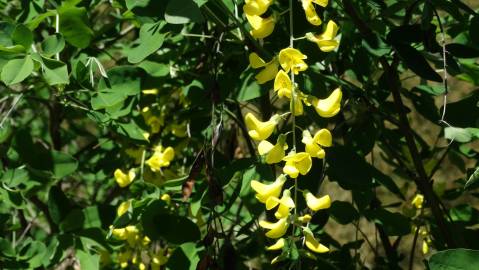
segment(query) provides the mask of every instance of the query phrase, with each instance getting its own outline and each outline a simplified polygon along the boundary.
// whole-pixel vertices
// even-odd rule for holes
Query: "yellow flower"
[[[423,240],[422,247],[422,252],[423,254],[427,254],[429,251],[429,246],[426,240]]]
[[[303,109],[302,98],[299,96],[295,94],[294,103],[294,115],[297,116],[302,115],[303,113]],[[293,102],[290,102],[290,110],[293,111]]]
[[[249,55],[249,60],[251,67],[255,69],[262,68],[264,67],[264,69],[258,73],[255,77],[256,81],[257,79],[258,84],[263,84],[269,81],[274,79],[278,71],[278,66],[279,64],[275,57],[269,62],[267,63],[255,53],[254,52]]]
[[[245,123],[249,131],[248,132],[248,133],[252,139],[261,141],[266,139],[273,133],[274,129],[276,126],[280,117],[280,116],[276,114],[271,117],[268,121],[264,122],[259,121],[252,113],[247,113],[245,117]]]
[[[112,235],[116,238],[122,240],[126,240],[127,236],[126,229],[124,228],[115,228],[117,229],[112,229]],[[111,225],[110,228],[113,228]]]
[[[342,92],[340,88],[336,88],[330,95],[330,96],[325,99],[320,99],[314,98],[312,104],[314,107],[317,113],[322,117],[327,118],[332,117],[337,114],[340,110],[341,101],[342,97]]]
[[[171,200],[171,198],[169,194],[165,193],[166,194],[161,195],[160,199],[165,202],[167,203],[165,204],[170,204]]]
[[[331,205],[331,200],[329,195],[326,195],[320,198],[315,197],[312,193],[307,190],[303,193],[307,205],[311,210],[316,211],[329,208]]]
[[[250,15],[246,13],[246,17],[252,28],[252,29],[250,33],[252,37],[260,39],[265,38],[271,34],[274,30],[276,21],[273,15],[267,18],[264,18],[260,16],[256,15]]]
[[[325,246],[318,242],[319,241],[315,239],[313,234],[310,230],[309,228],[303,228],[303,233],[305,236],[305,243],[308,248],[312,251],[316,253],[324,253],[329,252],[329,248]]]
[[[319,26],[322,22],[316,11],[314,6],[313,3],[315,3],[323,7],[327,7],[328,1],[326,0],[301,0],[302,4],[302,6],[305,12],[306,18],[311,25]]]
[[[291,209],[295,207],[295,203],[291,197],[291,193],[287,188],[285,191],[284,189],[281,199],[279,199],[276,197],[270,196],[266,201],[266,209],[269,210],[273,209],[274,207],[278,206],[278,208],[275,214],[275,217],[279,219],[284,218],[288,216]]]
[[[252,180],[250,184],[252,189],[257,193],[256,197],[260,202],[265,203],[266,203],[267,199],[271,197],[277,197],[280,195],[284,182],[285,184],[286,178],[284,175],[280,175],[273,183],[269,184],[264,184],[256,180]]]
[[[272,238],[274,239],[282,237],[286,232],[289,226],[288,217],[284,217],[286,218],[279,219],[277,222],[273,223],[266,221],[263,220],[259,222],[260,227],[270,230],[265,234],[267,238]]]
[[[308,40],[316,43],[321,51],[325,52],[329,52],[335,50],[339,45],[339,43],[335,38],[337,34],[338,28],[337,24],[334,21],[330,20],[327,25],[326,29],[323,33],[319,35],[315,35],[311,33],[307,33],[306,36]]]
[[[302,71],[306,70],[308,66],[307,65],[304,61],[304,59],[307,59],[307,56],[303,54],[298,50],[293,48],[285,48],[280,51],[279,56],[279,62],[282,68],[288,73],[291,69],[292,70],[294,74],[298,74],[301,70]]]
[[[312,163],[311,155],[305,152],[302,152],[298,153],[291,153],[287,156],[282,159],[286,161],[285,165],[283,168],[283,172],[287,174],[292,178],[297,178],[299,174],[306,175],[309,171],[311,169]]]
[[[131,200],[126,200],[128,201],[123,202],[118,206],[117,211],[117,216],[121,216],[125,213],[127,212],[131,205]]]
[[[130,226],[125,227],[126,233],[126,240],[130,246],[134,247],[140,238],[139,231],[137,227],[133,225],[128,225]]]
[[[423,205],[424,200],[424,196],[421,194],[416,194],[416,195],[413,199],[411,203],[413,205],[418,209],[421,209]]]
[[[168,147],[163,150],[163,148],[161,145],[156,147],[153,156],[150,157],[146,162],[146,163],[150,168],[153,172],[159,171],[162,167],[166,167],[169,166],[174,157],[174,150],[172,147]]]
[[[312,216],[308,214],[305,214],[305,215],[298,217],[298,221],[302,223],[306,223],[310,222],[310,221],[312,218]]]
[[[134,169],[130,169],[128,172],[128,174],[126,174],[120,169],[116,169],[114,172],[114,176],[116,181],[121,188],[125,187],[132,183],[135,178],[136,174]]]
[[[280,70],[276,75],[274,83],[274,91],[278,92],[278,96],[281,98],[284,97],[291,98],[292,88],[293,88],[292,83],[289,76],[282,70]]]
[[[321,146],[328,147],[332,145],[332,137],[330,132],[326,129],[322,129],[318,131],[317,131],[313,138],[308,130],[304,130],[303,133],[302,141],[305,145],[305,151],[311,155],[312,157],[323,158],[324,158],[325,154],[325,152],[321,147]]]
[[[138,266],[139,270],[146,270],[146,265],[142,262],[140,262]]]
[[[146,95],[157,95],[158,93],[158,89],[154,88],[155,89],[148,89],[142,90],[142,93]]]
[[[245,0],[245,5],[243,6],[243,10],[246,14],[253,15],[261,15],[266,12],[266,11],[271,4],[272,4],[273,0]]]
[[[285,151],[288,147],[285,142],[286,137],[284,136],[286,135],[281,134],[278,138],[277,143],[274,145],[269,142],[265,140],[261,141],[258,146],[258,151],[260,155],[266,155],[266,163],[268,164],[272,164],[277,163],[281,161],[285,155]]]
[[[267,246],[267,250],[280,250],[284,247],[285,243],[285,239],[283,238],[278,239],[273,245],[272,245],[268,247]]]
[[[151,256],[151,269],[154,270],[160,270],[162,265],[164,265],[168,262],[168,258],[166,254],[165,256],[165,251],[164,249],[160,249],[157,253]]]

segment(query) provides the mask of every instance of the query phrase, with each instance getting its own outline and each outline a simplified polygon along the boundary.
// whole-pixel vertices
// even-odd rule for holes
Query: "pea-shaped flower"
[[[282,70],[280,70],[276,75],[274,83],[274,89],[277,93],[280,98],[284,97],[291,98],[292,89],[293,87],[290,78],[287,73]]]
[[[328,3],[328,0],[301,0],[303,9],[304,9],[306,17],[309,23],[316,26],[320,25],[322,22],[320,18],[316,12],[315,8],[313,4],[314,3],[323,7],[326,7]]]
[[[245,117],[245,123],[249,131],[248,132],[248,133],[252,139],[260,141],[267,139],[273,132],[279,120],[280,116],[277,114],[273,115],[268,121],[264,122],[260,121],[251,113],[247,113]]]
[[[277,222],[273,223],[266,221],[263,220],[259,222],[260,227],[270,230],[265,234],[267,238],[272,238],[274,239],[282,237],[286,232],[289,226],[288,217],[284,217],[286,218],[279,219]]]
[[[281,193],[282,188],[287,178],[283,175],[279,175],[273,183],[269,184],[264,184],[258,181],[254,180],[251,181],[250,185],[255,192],[257,193],[256,197],[260,202],[265,203],[266,203],[267,199],[271,197],[278,197]]]
[[[245,5],[243,6],[243,10],[246,14],[251,15],[261,15],[266,12],[268,8],[273,2],[273,0],[245,0]]]
[[[340,110],[341,101],[342,97],[342,92],[340,88],[336,88],[330,95],[330,96],[325,99],[320,99],[314,98],[312,104],[314,107],[317,113],[322,117],[327,118],[335,116]]]
[[[164,149],[161,145],[156,147],[153,156],[150,157],[146,162],[146,163],[150,168],[153,172],[159,171],[162,167],[166,167],[169,166],[174,157],[174,150],[172,147],[168,147]]]
[[[307,190],[303,193],[303,194],[305,198],[307,206],[312,210],[314,211],[318,211],[320,210],[329,208],[331,205],[331,200],[329,195],[326,195],[320,198],[315,197],[312,193]]]
[[[307,65],[304,61],[304,59],[307,59],[307,56],[303,54],[298,50],[293,48],[285,48],[280,51],[279,56],[279,62],[281,66],[284,70],[286,72],[290,72],[288,71],[292,70],[294,74],[298,74],[301,70],[302,71],[306,70],[308,66]]]
[[[267,247],[267,250],[280,250],[284,247],[285,243],[285,239],[283,238],[278,239],[273,245]]]
[[[416,195],[413,199],[411,203],[413,205],[418,209],[421,209],[423,205],[424,200],[424,196],[421,194],[416,194]]]
[[[274,16],[272,16],[265,18],[262,17],[257,15],[250,15],[246,12],[246,17],[252,28],[251,32],[250,33],[252,37],[260,39],[265,38],[271,34],[274,31],[276,20]]]
[[[321,129],[315,133],[314,138],[307,129],[303,131],[302,141],[305,145],[305,151],[311,155],[311,157],[324,158],[325,154],[324,148],[323,150],[321,146],[328,147],[332,145],[332,137],[330,132],[326,129]]]
[[[123,215],[123,214],[127,212],[131,205],[131,200],[126,200],[128,201],[123,202],[118,206],[117,211],[117,216],[119,217]]]
[[[307,248],[316,253],[324,253],[329,252],[329,248],[323,245],[316,239],[315,238],[313,234],[309,228],[303,228],[303,233],[305,237],[305,244]]]
[[[126,174],[120,169],[116,169],[114,172],[114,176],[116,181],[121,188],[123,188],[131,184],[135,178],[136,176],[135,170],[134,169],[130,169],[128,172],[128,174]]]
[[[278,68],[279,64],[276,58],[273,58],[270,62],[266,62],[255,53],[254,52],[249,55],[249,58],[250,66],[255,69],[261,68],[265,68],[259,72],[255,77],[256,81],[257,79],[258,84],[263,84],[269,81],[274,79],[278,71]]]
[[[301,152],[299,153],[291,153],[282,159],[286,161],[285,165],[283,168],[283,172],[288,175],[292,178],[297,178],[299,174],[306,175],[309,171],[311,169],[312,163],[311,155],[305,152]]]
[[[273,209],[274,207],[278,206],[278,208],[276,212],[275,213],[275,217],[279,219],[289,216],[289,211],[295,207],[295,205],[294,201],[291,197],[291,193],[287,188],[285,191],[284,189],[281,199],[280,199],[276,197],[269,197],[266,202],[266,209],[269,210]]]
[[[325,30],[322,34],[318,35],[315,35],[311,33],[307,33],[306,36],[308,40],[316,43],[321,51],[325,52],[329,52],[335,50],[339,45],[339,43],[335,38],[337,34],[338,28],[337,24],[334,21],[330,20],[327,25]]]
[[[268,164],[272,164],[280,162],[284,157],[285,155],[285,151],[288,147],[285,141],[286,139],[285,135],[281,134],[278,138],[277,143],[274,145],[269,142],[265,140],[261,141],[258,146],[258,151],[260,155],[266,155],[266,163]]]

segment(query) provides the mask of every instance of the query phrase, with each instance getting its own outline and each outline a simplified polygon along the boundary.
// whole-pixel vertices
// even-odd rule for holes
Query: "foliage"
[[[293,269],[397,269],[419,267],[438,269],[476,269],[479,231],[477,148],[479,109],[479,78],[479,18],[474,1],[414,0],[300,0],[138,0],[30,0],[0,0],[0,264],[2,269]]]

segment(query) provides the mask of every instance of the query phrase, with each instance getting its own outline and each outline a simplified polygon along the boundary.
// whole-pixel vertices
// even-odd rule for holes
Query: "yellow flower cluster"
[[[268,8],[273,2],[273,0],[245,0],[245,5],[243,6],[243,10],[248,21],[252,29],[249,34],[255,38],[262,39],[270,35],[274,30],[276,20],[274,15],[265,18],[261,16],[266,12]]]
[[[272,222],[264,220],[259,221],[259,225],[267,231],[265,235],[269,238],[278,239],[266,250],[282,250],[288,243],[297,239],[296,228],[300,228],[302,232],[304,245],[310,250],[317,253],[329,252],[328,248],[317,240],[309,227],[312,213],[330,207],[331,199],[328,195],[321,197],[317,197],[308,190],[302,190],[303,197],[308,209],[297,210],[297,181],[292,188],[283,188],[289,177],[295,181],[301,175],[306,175],[310,172],[314,158],[323,159],[326,154],[325,148],[332,146],[332,134],[328,129],[322,128],[311,134],[309,127],[303,130],[301,141],[304,145],[304,151],[297,151],[295,140],[295,117],[304,114],[304,106],[311,106],[317,112],[320,117],[329,118],[338,114],[341,108],[342,92],[340,88],[335,89],[325,99],[303,93],[294,82],[294,77],[308,69],[307,56],[297,49],[293,48],[293,37],[290,37],[290,47],[283,49],[268,62],[261,58],[257,53],[253,52],[249,55],[249,62],[251,67],[260,70],[255,78],[259,84],[264,84],[274,79],[273,90],[279,98],[289,100],[290,112],[281,115],[275,114],[268,119],[259,120],[253,113],[247,113],[244,120],[250,137],[258,143],[258,152],[267,164],[277,164],[283,162],[282,169],[283,174],[279,175],[273,183],[264,183],[253,179],[250,184],[260,202],[265,204],[266,210],[274,211],[276,221]],[[252,28],[251,35],[256,38],[264,38],[273,32],[275,21],[274,15],[267,18],[261,17],[271,4],[272,0],[246,0],[243,9],[247,19]],[[326,52],[334,51],[339,45],[337,39],[338,25],[333,21],[329,21],[321,34],[307,33],[306,38],[310,41],[316,43],[321,51]],[[322,25],[321,19],[316,11],[316,6],[326,7],[329,0],[300,0],[308,22],[316,26]],[[293,119],[292,131],[284,134],[278,134],[275,144],[267,140],[274,132],[280,121],[291,112]],[[293,148],[288,152],[287,135],[293,133]],[[292,237],[284,237],[291,225],[293,228]],[[279,255],[271,261],[273,264],[281,259]]]
[[[120,240],[125,242],[120,251],[116,259],[121,268],[127,268],[130,263],[137,266],[138,269],[148,269],[148,264],[153,269],[160,270],[161,266],[167,263],[169,255],[172,252],[166,248],[159,248],[155,245],[153,246],[150,239],[142,234],[141,228],[133,225],[130,225],[123,228],[114,228],[110,226],[112,236],[117,240]],[[117,216],[120,217],[129,211],[132,207],[132,200],[121,202],[117,209]],[[170,198],[168,194],[163,194],[161,197],[162,200],[169,204]]]
[[[168,167],[173,159],[175,154],[173,149],[174,148],[170,147],[163,148],[163,146],[159,145],[155,147],[153,155],[146,161],[146,163],[150,168],[153,172],[160,171],[162,167]]]

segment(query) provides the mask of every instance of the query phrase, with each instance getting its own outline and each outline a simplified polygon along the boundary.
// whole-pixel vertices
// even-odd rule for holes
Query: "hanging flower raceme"
[[[299,174],[304,175],[308,173],[311,168],[312,164],[312,160],[310,154],[305,152],[295,153],[291,152],[293,153],[290,153],[285,157],[282,159],[286,162],[284,167],[283,168],[283,172],[288,175],[292,178],[297,178]]]
[[[329,195],[326,195],[320,198],[315,197],[312,193],[307,190],[305,190],[303,194],[304,198],[305,196],[306,203],[309,208],[314,211],[318,211],[320,210],[329,208],[331,205],[331,200]]]
[[[279,175],[273,183],[269,184],[264,184],[256,180],[252,180],[250,184],[253,190],[257,193],[256,197],[260,202],[265,203],[270,197],[274,197],[278,198],[281,193],[282,188],[287,178],[283,175]]]
[[[245,4],[243,7],[243,11],[246,13],[250,15],[261,15],[266,12],[268,8],[273,2],[273,0],[245,0]]]
[[[330,20],[327,25],[325,30],[322,34],[316,35],[315,35],[311,33],[307,33],[306,36],[308,40],[316,43],[321,51],[326,52],[330,52],[334,50],[339,46],[339,42],[335,39],[339,28],[338,27],[336,23],[334,21]]]
[[[146,163],[150,168],[153,172],[159,171],[162,167],[166,167],[169,166],[174,157],[174,150],[172,147],[168,147],[164,149],[163,146],[159,145],[155,149],[153,156],[150,157],[146,162]]]
[[[311,25],[319,26],[322,22],[316,11],[314,6],[313,3],[318,5],[322,7],[326,7],[328,4],[328,0],[301,0],[302,4],[302,6],[305,12],[306,18]]]
[[[260,141],[267,139],[273,132],[280,118],[281,117],[277,114],[273,115],[268,121],[264,122],[260,121],[251,113],[247,113],[245,117],[245,123],[249,131],[248,132],[248,133],[252,139]]]
[[[267,164],[272,164],[277,163],[281,161],[285,155],[285,151],[288,147],[286,143],[286,136],[282,134],[278,137],[276,145],[274,145],[269,142],[265,140],[261,141],[258,146],[258,151],[260,155],[266,155],[265,160]]]
[[[335,116],[340,110],[342,96],[342,92],[340,88],[336,88],[330,95],[330,96],[325,99],[321,99],[313,98],[312,102],[311,103],[315,109],[318,114],[322,117],[327,118]]]
[[[275,217],[279,219],[289,216],[289,211],[295,207],[295,205],[294,201],[291,197],[291,193],[288,189],[284,189],[281,199],[272,196],[267,199],[266,202],[266,209],[269,210],[273,209],[274,207],[278,206],[278,208],[276,212],[275,213]]]
[[[303,233],[305,237],[305,244],[307,248],[316,253],[324,253],[329,252],[329,248],[321,244],[314,236],[310,229],[304,227],[303,229]]]
[[[279,56],[279,62],[281,66],[285,72],[290,72],[288,71],[292,70],[294,74],[299,74],[300,71],[302,71],[306,70],[308,66],[307,65],[304,61],[304,59],[307,59],[307,56],[303,54],[298,50],[293,48],[285,48],[280,51]]]
[[[256,15],[251,15],[247,13],[246,12],[246,17],[248,21],[252,28],[250,32],[251,36],[255,38],[262,39],[267,37],[267,36],[271,35],[274,30],[276,21],[275,17],[272,15],[266,18]]]
[[[123,188],[131,184],[134,180],[136,176],[135,170],[134,169],[130,169],[128,172],[128,174],[126,174],[120,169],[116,169],[114,172],[114,176],[116,181],[121,188]]]
[[[263,84],[269,81],[274,79],[278,71],[278,68],[279,64],[276,58],[273,58],[270,62],[266,62],[254,52],[249,55],[249,62],[251,67],[255,69],[261,68],[265,68],[259,72],[255,77],[256,81],[257,79],[258,84]]]
[[[314,138],[307,129],[303,131],[302,141],[305,145],[305,151],[311,155],[311,157],[324,158],[325,154],[324,148],[323,150],[321,146],[326,147],[330,147],[332,144],[332,137],[330,132],[326,129],[321,129],[315,133]]]
[[[259,222],[260,227],[270,230],[265,234],[267,238],[272,238],[274,239],[282,237],[286,232],[289,226],[288,217],[286,217],[278,220],[277,222],[273,223],[266,221],[263,220]]]

